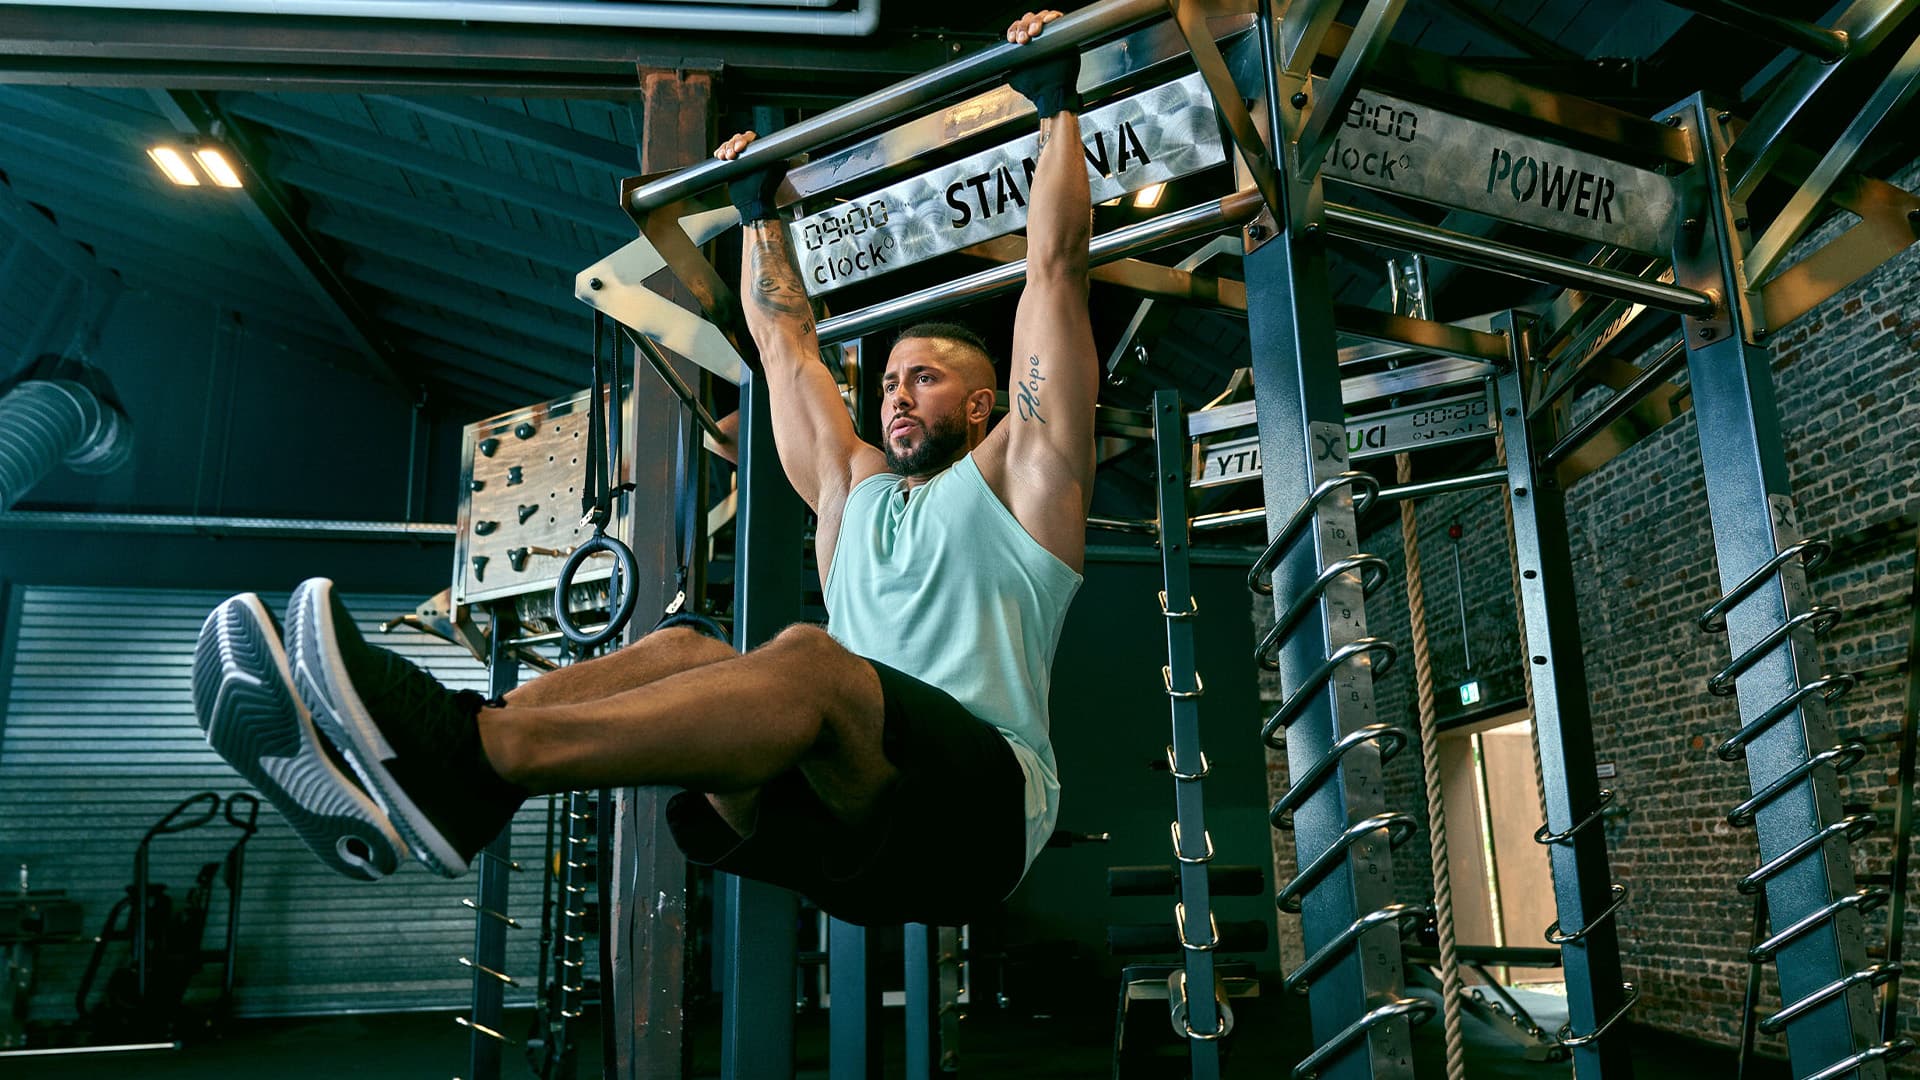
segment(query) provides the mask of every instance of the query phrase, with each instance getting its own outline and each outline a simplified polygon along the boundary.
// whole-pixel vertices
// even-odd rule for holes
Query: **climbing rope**
[[[1462,990],[1456,947],[1447,834],[1445,826],[1433,677],[1426,624],[1414,499],[1400,500],[1401,524],[1411,622],[1410,632],[1419,722],[1419,734],[1426,795],[1442,989],[1442,1009],[1448,1080],[1464,1080],[1464,1046],[1459,1000]],[[1398,483],[1406,485],[1413,478],[1409,454],[1396,455]]]

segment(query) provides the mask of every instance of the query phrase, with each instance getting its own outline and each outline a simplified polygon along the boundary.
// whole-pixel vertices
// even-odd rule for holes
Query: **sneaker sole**
[[[416,805],[383,764],[395,755],[349,680],[334,629],[330,579],[314,578],[302,583],[293,594],[287,613],[288,636],[287,649],[293,672],[293,682],[318,726],[340,750],[374,799],[385,811],[415,858],[437,874],[454,879],[466,873],[470,864]]]
[[[333,870],[352,878],[375,881],[397,870],[408,853],[403,841],[380,808],[328,757],[311,720],[293,688],[287,656],[264,604],[251,592],[224,601],[205,619],[196,650],[191,687],[195,711],[209,744],[278,809],[309,849]]]

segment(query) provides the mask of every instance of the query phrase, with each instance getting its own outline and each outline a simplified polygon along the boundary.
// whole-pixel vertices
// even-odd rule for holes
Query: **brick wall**
[[[1689,412],[1573,486],[1568,495],[1572,556],[1598,757],[1619,767],[1613,786],[1627,812],[1606,824],[1614,875],[1634,890],[1619,920],[1625,973],[1642,991],[1636,1022],[1731,1044],[1738,1041],[1752,909],[1733,884],[1758,863],[1753,833],[1728,826],[1724,813],[1749,794],[1744,766],[1720,762],[1712,748],[1738,727],[1735,702],[1706,694],[1705,680],[1728,661],[1725,637],[1700,634],[1692,622],[1719,594],[1694,418]],[[1773,365],[1790,479],[1801,528],[1809,536],[1842,536],[1911,510],[1920,476],[1920,442],[1909,434],[1920,421],[1920,253],[1912,248],[1775,336]],[[1459,521],[1474,668],[1492,702],[1510,694],[1521,665],[1508,550],[1496,492],[1482,490],[1420,503],[1420,542],[1437,687],[1447,693],[1464,672],[1447,525]],[[1822,642],[1828,670],[1880,670],[1833,710],[1836,729],[1847,739],[1895,732],[1902,716],[1910,611],[1901,601],[1913,586],[1913,544],[1909,538],[1885,553],[1812,580],[1814,599],[1848,608],[1884,603],[1889,610],[1846,621]],[[1361,545],[1392,563],[1395,574],[1367,605],[1369,628],[1404,645],[1408,627],[1400,530],[1390,525]],[[1897,758],[1892,743],[1880,743],[1842,785],[1844,800],[1889,805]],[[1389,804],[1426,819],[1417,747],[1386,766]],[[1396,884],[1403,899],[1421,898],[1430,887],[1424,830],[1395,857]],[[1381,717],[1412,719],[1412,664],[1404,663],[1375,687]],[[1878,833],[1855,846],[1856,871],[1886,872],[1890,817]],[[1914,1005],[1920,989],[1909,975],[1903,990],[1904,1034],[1920,1036]],[[1285,880],[1295,864],[1288,837],[1276,841],[1276,868]],[[1269,755],[1270,787],[1285,790],[1285,754]],[[1763,1009],[1779,1008],[1771,966],[1763,974]],[[1891,179],[1910,191],[1920,184],[1920,162]],[[1884,913],[1866,920],[1870,945],[1885,933]],[[1296,921],[1282,915],[1283,958],[1290,934],[1298,949]],[[1907,939],[1920,942],[1920,912],[1908,918]],[[1280,694],[1270,676],[1261,689],[1270,705]],[[1831,225],[1807,243],[1821,243],[1846,222]],[[1780,1039],[1762,1048],[1782,1053]]]

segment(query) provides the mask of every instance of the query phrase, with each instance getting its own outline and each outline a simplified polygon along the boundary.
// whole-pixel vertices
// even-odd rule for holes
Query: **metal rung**
[[[1390,1020],[1404,1016],[1415,1026],[1431,1019],[1438,1007],[1425,999],[1412,998],[1401,998],[1373,1008],[1336,1036],[1321,1046],[1295,1067],[1292,1073],[1293,1080],[1315,1080],[1322,1066],[1344,1054],[1373,1028]]]
[[[1359,573],[1362,597],[1371,595],[1388,577],[1388,567],[1383,558],[1369,554],[1361,553],[1336,560],[1324,568],[1310,585],[1292,601],[1287,609],[1268,630],[1256,647],[1256,660],[1263,669],[1271,671],[1278,669],[1277,653],[1313,606],[1317,604],[1331,584],[1349,573]],[[1368,569],[1373,571],[1370,578],[1367,573]]]
[[[1189,864],[1201,864],[1211,861],[1216,854],[1210,833],[1203,833],[1206,847],[1205,855],[1195,857],[1184,855],[1184,846],[1180,822],[1175,819],[1170,825],[1174,854],[1179,862]]]
[[[486,1026],[473,1021],[465,1017],[455,1016],[454,1022],[471,1030],[485,1036],[508,1045],[515,1045],[514,1041],[503,1034]]]
[[[571,960],[562,958],[559,962],[562,967],[581,968],[584,966],[584,961],[576,960]]]
[[[1623,982],[1621,987],[1627,998],[1614,1014],[1588,1034],[1577,1036],[1571,1035],[1571,1022],[1562,1026],[1557,1035],[1561,1044],[1569,1048],[1580,1048],[1600,1038],[1633,1007],[1639,997],[1639,992],[1632,982]]]
[[[562,941],[571,944],[578,944],[583,943],[586,939],[586,935],[560,934]]]
[[[1328,847],[1278,893],[1275,904],[1282,910],[1293,914],[1301,911],[1303,893],[1311,888],[1343,859],[1350,848],[1362,839],[1383,829],[1388,831],[1389,848],[1400,846],[1417,831],[1417,824],[1410,815],[1395,812],[1373,815],[1351,825]]]
[[[1758,588],[1782,566],[1796,556],[1804,553],[1803,568],[1810,570],[1822,564],[1831,552],[1831,545],[1824,540],[1806,539],[1789,546],[1778,553],[1713,605],[1697,619],[1697,625],[1703,632],[1712,633],[1724,632],[1726,628],[1725,616],[1732,608]]]
[[[1820,752],[1776,779],[1752,797],[1728,813],[1727,819],[1734,827],[1745,827],[1751,825],[1759,810],[1805,778],[1815,769],[1824,764],[1832,764],[1836,774],[1846,773],[1863,759],[1868,749],[1863,743],[1853,741]]]
[[[1902,969],[1900,963],[1887,963],[1873,966],[1838,979],[1815,991],[1760,1022],[1759,1029],[1765,1034],[1778,1034],[1789,1023],[1815,1009],[1827,1001],[1844,993],[1852,987],[1863,984],[1877,987],[1898,977]]]
[[[1841,621],[1843,614],[1840,608],[1821,604],[1791,617],[1737,657],[1708,680],[1708,692],[1717,696],[1729,696],[1735,692],[1735,680],[1788,638],[1793,631],[1807,625],[1813,634],[1825,634]]]
[[[1391,724],[1377,723],[1363,726],[1347,733],[1334,743],[1327,753],[1318,761],[1274,803],[1269,816],[1270,826],[1277,828],[1291,828],[1291,815],[1336,769],[1346,754],[1363,743],[1377,740],[1380,745],[1381,765],[1385,764],[1407,745],[1408,737],[1404,731]]]
[[[565,812],[569,818],[573,820],[584,821],[594,820],[596,814],[588,812],[578,812],[569,810]]]
[[[1563,832],[1549,833],[1547,824],[1543,823],[1533,834],[1535,842],[1544,845],[1569,842],[1580,832],[1600,819],[1605,809],[1614,799],[1613,789],[1599,789],[1597,804],[1584,818]]]
[[[1233,1027],[1233,1015],[1229,1005],[1216,985],[1215,1004],[1219,1011],[1217,1028],[1211,1032],[1201,1032],[1194,1029],[1188,1021],[1189,1004],[1186,989],[1186,974],[1184,970],[1175,970],[1168,977],[1170,1012],[1176,1035],[1202,1041],[1215,1041],[1230,1035]]]
[[[1355,487],[1354,512],[1356,516],[1364,514],[1379,492],[1379,481],[1366,471],[1350,470],[1336,475],[1319,483],[1248,570],[1247,584],[1251,590],[1261,595],[1272,595],[1270,572],[1273,564],[1296,539],[1324,500],[1342,487]]]
[[[463,906],[479,914],[496,919],[512,929],[522,929],[521,925],[510,915],[480,906],[473,898],[462,898],[461,902]]]
[[[1552,922],[1545,933],[1545,938],[1549,943],[1557,946],[1579,941],[1616,914],[1629,895],[1629,888],[1623,883],[1613,883],[1611,887],[1612,899],[1608,906],[1596,916],[1588,920],[1586,926],[1579,931],[1562,934],[1558,918]]]
[[[570,860],[566,860],[564,865],[570,868],[581,870],[587,869],[591,864],[583,861]]]
[[[562,1009],[559,1014],[568,1019],[577,1019],[584,1016],[584,1010],[568,1010]]]
[[[516,988],[520,985],[512,976],[477,963],[467,957],[463,956],[458,958],[459,963],[479,973],[492,977],[507,986]]]
[[[1870,887],[1840,898],[1802,918],[1790,926],[1750,949],[1749,960],[1755,963],[1764,963],[1778,951],[1846,908],[1855,908],[1864,916],[1887,902],[1891,897],[1887,891]]]
[[[1341,645],[1318,667],[1304,681],[1263,726],[1260,737],[1270,746],[1274,744],[1274,733],[1289,726],[1318,689],[1329,680],[1341,664],[1363,653],[1379,652],[1384,654],[1384,658],[1373,670],[1374,677],[1380,678],[1390,671],[1397,656],[1397,648],[1386,640],[1374,637],[1362,637]]]
[[[1891,1061],[1904,1056],[1915,1049],[1914,1040],[1900,1038],[1856,1053],[1805,1078],[1805,1080],[1834,1080],[1872,1061]]]
[[[1798,688],[1751,723],[1741,729],[1716,748],[1716,755],[1724,761],[1733,762],[1744,757],[1746,744],[1761,735],[1780,719],[1790,714],[1807,698],[1818,692],[1827,703],[1835,701],[1853,689],[1859,680],[1853,673],[1835,673],[1821,676]]]
[[[565,916],[571,918],[585,918],[589,912],[582,910],[578,911],[563,908],[562,913]]]
[[[1161,613],[1168,619],[1191,619],[1198,615],[1197,599],[1189,596],[1187,609],[1183,611],[1171,611],[1168,606],[1168,594],[1163,590],[1158,592]]]
[[[1175,749],[1172,745],[1166,747],[1166,758],[1169,771],[1176,781],[1189,782],[1196,782],[1206,777],[1210,771],[1210,764],[1204,752],[1200,754],[1201,761],[1199,771],[1194,773],[1183,773],[1177,768]]]
[[[568,892],[577,895],[584,894],[589,890],[584,886],[569,884],[563,884],[563,889]]]
[[[1190,951],[1209,952],[1217,948],[1220,938],[1216,917],[1212,911],[1208,911],[1207,915],[1209,922],[1210,938],[1207,942],[1195,943],[1189,940],[1186,931],[1186,911],[1184,901],[1176,903],[1175,911],[1177,935],[1183,948]]]
[[[1304,993],[1309,989],[1309,981],[1368,930],[1387,923],[1423,922],[1432,917],[1432,909],[1424,905],[1396,903],[1362,916],[1320,948],[1296,970],[1285,978],[1284,988],[1293,993]]]
[[[569,844],[584,845],[595,843],[595,839],[590,836],[568,836],[566,839]]]
[[[1828,840],[1843,835],[1848,842],[1855,841],[1877,826],[1877,819],[1871,813],[1851,815],[1834,822],[1812,834],[1744,877],[1737,886],[1742,895],[1752,895],[1760,891],[1766,881],[1806,856],[1821,849]]]
[[[1193,699],[1203,696],[1205,691],[1203,683],[1197,671],[1194,674],[1195,689],[1189,690],[1176,690],[1172,688],[1171,669],[1170,665],[1163,665],[1162,669],[1163,681],[1168,696],[1175,699]]]

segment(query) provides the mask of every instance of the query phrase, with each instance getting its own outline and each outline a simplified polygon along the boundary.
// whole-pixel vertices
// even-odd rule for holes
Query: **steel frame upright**
[[[1615,915],[1627,892],[1612,882],[1604,834],[1597,824],[1612,793],[1598,787],[1591,724],[1590,701],[1581,648],[1563,489],[1533,439],[1524,389],[1528,384],[1536,322],[1529,316],[1513,312],[1503,318],[1511,356],[1495,382],[1496,404],[1505,444],[1522,622],[1532,687],[1533,715],[1547,819],[1534,837],[1549,849],[1558,918],[1545,937],[1560,947],[1568,994],[1569,1026],[1560,1039],[1572,1052],[1576,1074],[1584,1080],[1631,1077],[1631,1061],[1624,1038],[1604,1034],[1631,1006],[1636,991],[1622,980]]]
[[[721,875],[726,894],[723,936],[727,960],[723,974],[721,1070],[724,1080],[787,1080],[793,1073],[793,1004],[798,900],[786,889],[731,875]],[[801,502],[781,471],[775,448],[766,381],[750,372],[741,384],[740,452],[735,575],[735,644],[742,652],[764,643],[800,616]]]
[[[1309,79],[1283,69],[1276,16],[1263,6],[1259,23],[1273,159],[1246,163],[1267,180],[1269,214],[1246,226],[1245,282],[1265,500],[1275,607],[1301,607],[1275,658],[1288,701],[1268,727],[1284,728],[1290,776],[1321,778],[1298,805],[1293,818],[1299,876],[1280,892],[1281,907],[1299,906],[1307,955],[1326,957],[1307,989],[1316,1050],[1296,1067],[1295,1075],[1337,1080],[1412,1076],[1410,1018],[1433,1013],[1430,1003],[1405,996],[1399,933],[1394,904],[1391,848],[1412,833],[1412,818],[1386,812],[1378,742],[1345,738],[1374,722],[1373,678],[1395,654],[1391,644],[1367,635],[1361,572],[1335,566],[1358,555],[1353,488],[1365,477],[1349,471],[1319,178],[1301,178],[1287,149],[1299,135]]]
[[[1873,823],[1870,815],[1844,817],[1834,774],[1836,735],[1823,701],[1852,682],[1848,677],[1822,677],[1815,633],[1823,611],[1810,605],[1801,553],[1806,551],[1794,513],[1767,350],[1755,343],[1767,333],[1752,311],[1741,271],[1747,215],[1724,170],[1729,134],[1725,121],[1697,95],[1676,106],[1669,119],[1690,141],[1696,166],[1682,188],[1683,212],[1690,226],[1678,231],[1673,258],[1676,283],[1716,294],[1722,301],[1713,315],[1688,317],[1682,324],[1722,598],[1700,621],[1703,629],[1724,630],[1733,661],[1709,682],[1710,691],[1737,694],[1742,734],[1722,745],[1722,758],[1744,758],[1754,798],[1740,808],[1757,833],[1760,867],[1741,881],[1741,892],[1764,891],[1775,940],[1762,946],[1775,960],[1784,1009],[1760,1024],[1763,1031],[1784,1029],[1794,1074],[1807,1080],[1827,1080],[1852,1073],[1862,1080],[1881,1080],[1896,1045],[1880,1043],[1873,987],[1898,973],[1897,965],[1869,967],[1850,856],[1852,841]]]
[[[505,965],[509,872],[518,868],[511,860],[511,827],[510,823],[483,849],[476,861],[476,891],[472,956],[461,960],[472,972],[470,1015],[461,1021],[470,1034],[467,1076],[479,1080],[497,1080],[501,1073],[503,1034],[504,987],[518,984],[504,971]],[[489,697],[502,696],[518,686],[520,661],[506,643],[518,634],[518,621],[507,602],[493,605],[488,670]]]

